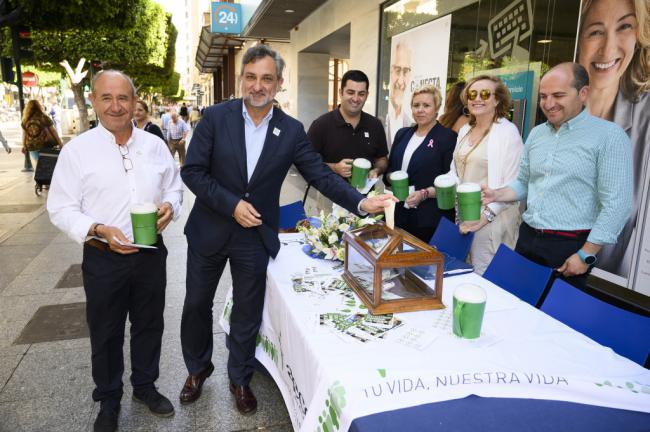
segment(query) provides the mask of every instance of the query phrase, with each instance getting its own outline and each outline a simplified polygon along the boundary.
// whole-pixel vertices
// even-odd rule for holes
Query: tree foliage
[[[23,9],[23,23],[33,29],[46,29],[93,28],[107,26],[118,28],[129,28],[135,25],[140,0],[8,0],[8,10],[12,10],[19,6]]]
[[[99,60],[105,67],[120,68],[135,70],[144,66],[164,67],[167,50],[166,24],[167,16],[161,6],[149,0],[142,0],[136,7],[140,10],[136,17],[134,26],[122,29],[109,26],[93,28],[82,28],[43,30],[35,30],[31,31],[32,43],[32,49],[37,63],[47,63],[56,64],[65,59],[74,64],[81,58],[85,58],[90,61]]]

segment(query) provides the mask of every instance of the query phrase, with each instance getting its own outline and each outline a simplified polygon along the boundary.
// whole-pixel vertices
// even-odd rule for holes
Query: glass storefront
[[[540,75],[558,63],[574,60],[580,0],[548,0],[544,1],[520,0],[467,0],[463,1],[441,0],[400,0],[383,3],[381,13],[379,79],[377,115],[388,122],[387,117],[394,118],[400,101],[408,107],[412,90],[422,84],[433,83],[447,88],[459,81],[464,81],[481,72],[499,75],[510,89],[513,96],[512,119],[525,137],[533,126],[544,120],[537,107],[537,92]],[[446,74],[442,69],[439,76],[432,76],[432,71],[446,63]],[[433,22],[446,20],[451,22],[447,29]],[[407,123],[410,109],[405,109],[403,125]]]

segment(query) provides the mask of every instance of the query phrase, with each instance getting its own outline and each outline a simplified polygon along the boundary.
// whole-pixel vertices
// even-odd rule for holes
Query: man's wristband
[[[94,237],[99,237],[97,230],[98,227],[103,225],[105,224],[100,223],[96,223],[93,228],[93,229],[92,233]]]

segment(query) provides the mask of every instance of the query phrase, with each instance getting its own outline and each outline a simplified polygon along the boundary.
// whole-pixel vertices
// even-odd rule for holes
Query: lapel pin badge
[[[434,141],[432,140],[434,139],[430,139],[427,145],[427,147],[432,148],[433,148]]]
[[[273,131],[273,133],[275,136],[279,136],[281,132],[281,130],[276,127],[275,127]]]
[[[365,131],[367,132],[364,132],[364,134],[365,138],[369,138],[370,136],[369,137],[369,132]]]

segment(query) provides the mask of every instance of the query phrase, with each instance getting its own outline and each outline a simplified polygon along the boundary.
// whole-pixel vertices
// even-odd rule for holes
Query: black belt
[[[102,251],[103,252],[111,252],[110,248],[108,244],[96,239],[92,238],[88,240],[84,243]]]

